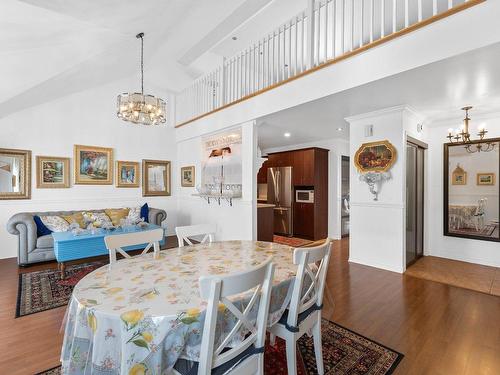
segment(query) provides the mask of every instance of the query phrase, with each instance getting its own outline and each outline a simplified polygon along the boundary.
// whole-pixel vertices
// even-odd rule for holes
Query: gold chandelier
[[[166,122],[166,106],[165,101],[152,95],[144,95],[144,69],[143,54],[144,46],[143,41],[144,33],[138,33],[135,38],[141,39],[141,93],[124,93],[117,96],[117,115],[120,119],[137,124],[148,125],[157,125]]]
[[[486,140],[485,142],[481,142],[485,136],[488,132],[484,126],[480,126],[478,134],[479,140],[477,141],[471,140],[471,135],[469,131],[469,121],[471,120],[469,116],[469,110],[473,108],[472,106],[467,106],[460,109],[465,110],[465,114],[464,123],[462,128],[455,131],[455,133],[453,129],[448,129],[448,133],[447,137],[451,143],[463,144],[467,152],[471,153],[482,152],[487,152],[491,151],[495,148],[495,144]]]

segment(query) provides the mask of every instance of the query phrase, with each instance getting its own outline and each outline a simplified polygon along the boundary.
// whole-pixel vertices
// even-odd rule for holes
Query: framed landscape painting
[[[379,141],[362,144],[356,152],[354,162],[359,172],[363,173],[372,172],[387,172],[392,167],[396,160],[397,155],[396,150],[392,144],[386,140]]]
[[[195,185],[195,167],[193,166],[188,166],[186,167],[182,167],[181,170],[181,186],[184,187],[194,187]]]
[[[477,173],[477,185],[484,186],[488,186],[495,185],[495,173]]]
[[[150,160],[143,160],[143,196],[171,196],[171,165],[170,161]]]
[[[140,162],[124,161],[117,161],[117,166],[116,187],[133,187],[135,188],[140,186],[139,180],[140,176],[140,171],[139,173],[140,166]]]
[[[61,157],[37,156],[36,161],[37,188],[70,188],[70,166],[69,168],[70,159]]]
[[[104,185],[111,185],[113,182],[113,148],[108,148],[91,146],[75,145],[74,148],[75,170],[75,184]]]

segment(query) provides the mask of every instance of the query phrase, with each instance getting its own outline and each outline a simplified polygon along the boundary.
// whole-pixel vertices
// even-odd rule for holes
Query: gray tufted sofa
[[[18,236],[18,264],[22,266],[40,262],[49,261],[55,259],[52,235],[37,237],[37,229],[33,217],[36,215],[40,216],[53,215],[70,215],[74,213],[81,212],[81,210],[76,211],[37,212],[29,213],[20,213],[16,214],[10,218],[7,224],[7,229],[9,233]],[[160,225],[166,219],[167,215],[164,210],[149,207],[149,222],[153,224]],[[84,211],[104,212],[104,210],[86,210]]]

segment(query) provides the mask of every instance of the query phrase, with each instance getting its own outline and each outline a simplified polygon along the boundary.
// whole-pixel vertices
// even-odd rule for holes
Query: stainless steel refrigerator
[[[275,205],[274,212],[274,233],[289,236],[293,236],[293,202],[294,198],[293,193],[293,181],[292,179],[293,167],[274,167],[268,169],[267,180],[268,185],[267,202]]]

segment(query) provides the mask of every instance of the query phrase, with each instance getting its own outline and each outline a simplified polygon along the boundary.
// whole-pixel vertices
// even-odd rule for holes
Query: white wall
[[[346,119],[350,124],[350,155],[351,159],[350,182],[351,205],[350,218],[350,261],[397,272],[405,272],[405,188],[406,140],[407,134],[415,137],[422,138],[421,134],[416,131],[419,118],[414,112],[405,107],[396,107],[356,116]],[[395,148],[397,152],[397,159],[390,171],[392,178],[381,185],[378,201],[374,201],[367,184],[359,180],[359,174],[353,162],[356,151],[362,144],[380,140],[388,140]],[[373,125],[373,136],[365,137],[365,125]]]
[[[152,207],[161,208],[167,211],[167,222],[169,234],[173,233],[177,207],[175,196],[167,197],[142,197],[141,188],[117,188],[112,185],[97,186],[73,185],[73,145],[78,144],[109,147],[114,149],[114,160],[140,161],[144,159],[172,160],[172,172],[175,177],[177,173],[174,134],[172,126],[147,127],[126,123],[116,118],[116,95],[136,87],[137,83],[135,79],[115,82],[111,84],[71,95],[39,106],[30,108],[0,119],[0,148],[26,149],[32,151],[32,200],[0,200],[0,241],[2,245],[0,258],[17,257],[17,238],[6,231],[7,220],[14,214],[20,212],[81,209],[130,206],[147,202]],[[71,157],[71,189],[36,189],[36,155]],[[160,94],[169,102],[170,98],[167,93]]]
[[[216,240],[223,240],[237,239],[250,240],[255,238],[256,188],[256,178],[257,170],[254,162],[257,150],[256,131],[254,120],[239,125],[242,129],[242,178],[243,190],[241,199],[234,199],[232,208],[227,202],[223,202],[219,205],[212,201],[209,205],[204,199],[191,195],[196,193],[196,188],[180,187],[179,176],[176,177],[178,204],[178,212],[177,225],[186,225],[208,223],[215,223],[217,227]],[[194,165],[196,171],[195,186],[201,183],[202,136],[210,134],[206,132],[199,134],[193,133],[192,137],[179,141],[176,146],[178,159],[178,168]]]
[[[290,146],[275,148],[270,148],[263,150],[264,154],[283,151],[293,150],[311,147],[318,147],[330,150],[329,155],[328,186],[328,237],[335,239],[341,239],[341,221],[340,221],[342,202],[341,201],[341,159],[342,155],[349,156],[349,142],[342,139],[328,139],[323,141],[304,143]]]
[[[434,124],[429,124],[429,138],[428,161],[426,192],[427,196],[426,201],[426,243],[425,254],[493,266],[500,267],[500,243],[444,236],[443,215],[443,144],[447,142],[446,136],[449,128],[457,128],[461,123],[460,118],[453,122]],[[484,123],[489,130],[488,137],[500,137],[500,114],[496,113],[486,116],[479,117],[472,116],[472,128],[470,132],[475,136],[479,124]],[[469,182],[475,185],[475,173],[468,173]],[[497,173],[496,191],[498,192],[499,177]]]

